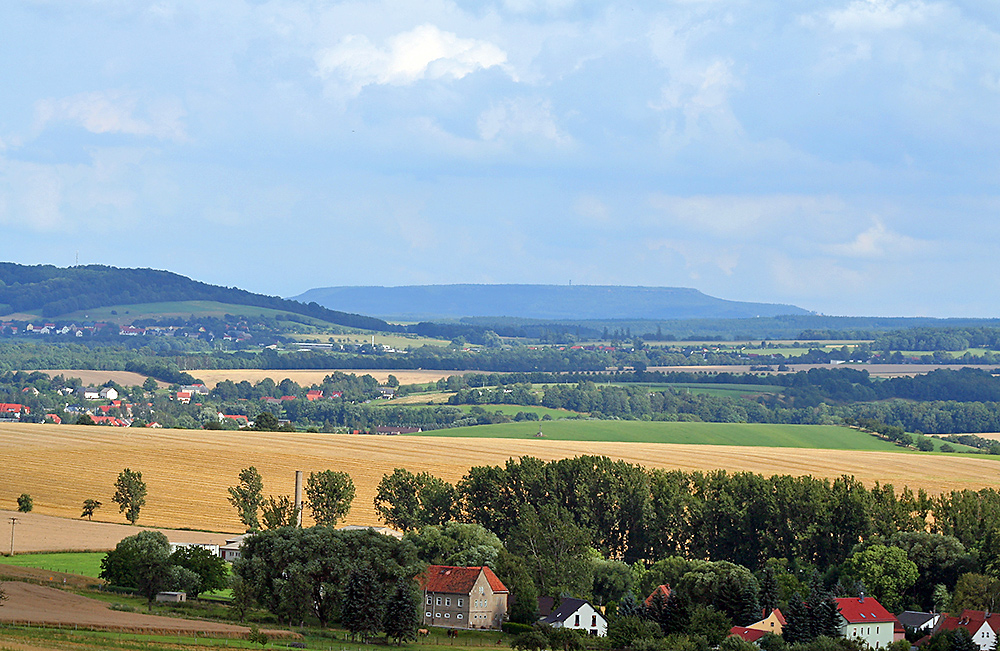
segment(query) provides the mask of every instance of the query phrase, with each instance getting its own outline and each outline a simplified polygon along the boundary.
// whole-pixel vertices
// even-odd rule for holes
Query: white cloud
[[[919,0],[911,1],[887,0],[856,0],[843,9],[825,12],[826,21],[837,30],[872,32],[901,29],[919,23],[925,22],[940,12],[940,6],[935,3],[928,4]]]
[[[35,103],[35,117],[36,129],[40,130],[52,122],[67,122],[76,123],[92,133],[120,133],[139,136],[150,136],[161,139],[182,141],[186,139],[182,120],[184,113],[178,102],[171,100],[159,100],[146,103],[144,117],[138,117],[140,100],[135,94],[119,91],[95,91],[58,99],[42,99]]]
[[[648,201],[657,212],[657,221],[662,222],[664,217],[671,225],[724,237],[752,238],[762,233],[770,232],[774,227],[794,222],[798,227],[808,228],[810,222],[815,222],[843,211],[844,205],[842,201],[833,197],[794,195],[767,195],[763,196],[741,195],[707,195],[686,197],[660,194],[653,194]]]
[[[339,77],[346,80],[356,94],[364,86],[375,84],[392,85],[408,85],[423,79],[460,79],[478,70],[505,66],[507,54],[491,42],[468,38],[461,38],[453,33],[443,31],[431,24],[426,24],[388,38],[384,47],[378,47],[363,35],[347,35],[337,46],[321,50],[315,59],[319,75],[324,78]]]
[[[520,137],[540,137],[564,146],[572,142],[572,138],[558,127],[552,115],[550,102],[545,100],[518,98],[507,100],[495,105],[481,114],[477,122],[478,134],[485,140],[496,140],[511,136]]]
[[[891,231],[876,217],[872,226],[866,230],[858,234],[852,241],[824,247],[829,253],[845,257],[864,258],[896,257],[916,253],[926,248],[926,243],[911,237]]]

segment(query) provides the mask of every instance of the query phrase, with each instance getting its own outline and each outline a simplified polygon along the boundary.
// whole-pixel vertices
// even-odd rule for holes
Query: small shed
[[[156,595],[155,601],[159,602],[186,602],[186,592],[161,592]]]

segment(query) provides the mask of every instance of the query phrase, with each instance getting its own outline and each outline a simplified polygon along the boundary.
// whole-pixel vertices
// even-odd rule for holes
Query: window
[[[428,612],[425,612],[425,616],[429,618],[432,617],[432,613],[430,611],[426,611]]]
[[[437,597],[436,600],[436,605],[441,605],[442,601],[441,597]]]
[[[445,604],[446,606],[450,606],[451,604],[451,598],[445,598]]]
[[[597,625],[597,618],[596,614],[593,614],[592,617],[591,627],[596,627]]]
[[[460,607],[463,606],[463,599],[461,598],[460,597],[457,601],[457,605]]]
[[[484,588],[485,587],[481,586],[479,588],[479,594],[482,595],[484,594]]]
[[[435,613],[434,616],[436,618],[440,618],[440,613]]]
[[[577,614],[574,617],[574,627],[579,627],[580,625],[580,616],[581,615]]]
[[[444,613],[444,617],[446,618],[450,618],[450,613],[446,613],[448,612]]]
[[[427,604],[428,605],[432,605],[432,597],[429,595],[428,595],[426,600]]]
[[[456,615],[456,618],[460,620],[463,619],[463,614],[460,613]]]

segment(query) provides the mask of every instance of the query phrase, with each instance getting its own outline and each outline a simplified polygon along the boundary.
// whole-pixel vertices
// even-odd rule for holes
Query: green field
[[[889,442],[850,428],[840,426],[726,423],[621,421],[609,420],[564,420],[513,423],[433,430],[411,435],[423,436],[534,439],[541,429],[544,439],[555,440],[724,445],[852,450],[896,451],[903,452],[907,450]],[[940,441],[934,440],[936,448],[940,447]]]
[[[68,573],[97,578],[101,570],[101,561],[106,555],[102,552],[67,552],[63,553],[32,553],[0,557],[0,564],[43,569],[52,571]]]

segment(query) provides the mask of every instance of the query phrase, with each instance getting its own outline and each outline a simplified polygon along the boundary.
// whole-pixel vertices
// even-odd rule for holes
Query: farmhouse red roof
[[[652,605],[655,598],[658,593],[662,595],[664,599],[668,599],[671,593],[671,587],[667,584],[661,584],[644,600],[644,604],[648,607]]]
[[[733,626],[730,631],[730,636],[737,636],[748,642],[755,642],[764,636],[768,632],[760,630],[737,626]]]
[[[848,623],[896,622],[895,617],[891,614],[875,599],[871,597],[862,598],[840,598],[836,599],[841,614]]]
[[[422,588],[429,592],[459,594],[470,594],[481,572],[485,575],[490,586],[494,593],[505,593],[509,591],[488,566],[466,567],[431,565],[417,578]]]

